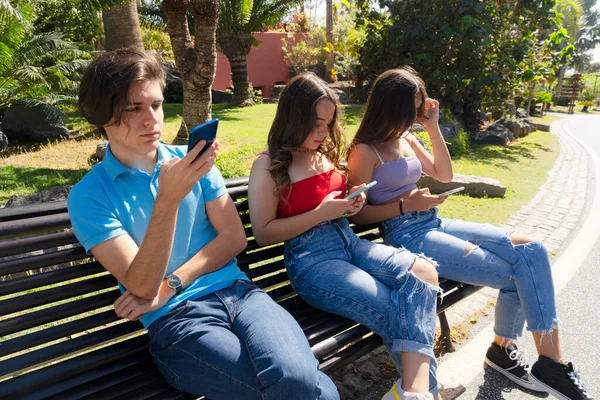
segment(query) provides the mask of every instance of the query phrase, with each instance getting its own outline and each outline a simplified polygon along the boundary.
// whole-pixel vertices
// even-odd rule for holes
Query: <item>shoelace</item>
[[[586,398],[591,400],[592,398],[588,393],[586,388],[577,371],[573,370],[572,372],[568,372],[568,375],[575,385],[580,389],[582,393]]]
[[[531,369],[531,367],[523,355],[518,349],[517,347],[510,352],[509,357],[512,360],[517,362],[519,366],[524,368],[523,369],[528,373],[530,373]]]

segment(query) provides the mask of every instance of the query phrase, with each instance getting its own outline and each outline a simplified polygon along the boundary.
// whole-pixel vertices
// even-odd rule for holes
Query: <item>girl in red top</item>
[[[300,296],[314,307],[352,319],[368,327],[383,338],[383,342],[401,373],[401,378],[383,398],[395,399],[398,394],[404,399],[431,399],[440,391],[434,376],[435,366],[433,344],[438,286],[436,269],[431,262],[408,251],[370,242],[355,236],[345,216],[353,216],[362,208],[366,196],[362,194],[351,200],[345,199],[347,190],[346,170],[341,162],[341,152],[344,147],[344,134],[338,122],[341,110],[335,95],[326,83],[313,74],[303,74],[291,79],[281,94],[276,115],[268,136],[268,150],[260,154],[252,168],[249,185],[249,204],[253,230],[256,241],[263,246],[285,241],[285,263],[291,283]],[[350,188],[351,194],[363,185]]]

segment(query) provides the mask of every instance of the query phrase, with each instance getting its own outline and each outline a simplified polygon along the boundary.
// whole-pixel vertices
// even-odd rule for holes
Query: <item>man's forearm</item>
[[[219,234],[209,243],[205,246],[188,261],[174,272],[182,279],[182,283],[184,288],[188,286],[199,277],[215,271],[221,268],[245,249],[247,243],[244,231],[235,230],[223,232]]]
[[[138,296],[150,299],[155,297],[163,280],[170,259],[176,226],[178,205],[165,201],[158,197],[155,203],[154,207],[146,233],[137,253],[127,270],[125,282],[123,282],[127,289]]]

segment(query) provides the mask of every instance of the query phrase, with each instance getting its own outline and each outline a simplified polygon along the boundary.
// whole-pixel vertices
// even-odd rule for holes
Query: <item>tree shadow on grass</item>
[[[63,170],[44,168],[17,167],[9,166],[0,168],[0,202],[4,203],[12,194],[27,194],[39,192],[56,186],[67,185],[73,185],[79,181],[90,169]]]
[[[524,158],[529,159],[537,159],[535,152],[539,150],[541,151],[548,152],[552,151],[552,150],[537,143],[529,143],[531,142],[521,143],[517,142],[512,144],[509,146],[483,145],[473,144],[469,153],[460,157],[464,159],[487,165],[493,165],[502,168],[507,169],[510,167],[497,163],[500,161],[506,161],[515,163]]]

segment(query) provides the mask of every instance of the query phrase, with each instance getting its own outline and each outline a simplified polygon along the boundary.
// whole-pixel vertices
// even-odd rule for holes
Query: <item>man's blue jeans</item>
[[[316,308],[354,320],[366,326],[382,337],[384,343],[397,368],[401,372],[401,361],[400,352],[415,352],[431,357],[430,372],[430,390],[435,395],[440,391],[435,376],[436,364],[433,347],[436,313],[436,300],[439,289],[419,280],[410,270],[417,256],[405,250],[397,249],[360,238],[354,234],[346,219],[339,219],[324,222],[285,243],[285,263],[291,283],[300,296],[307,302]]]
[[[316,399],[328,400],[339,399],[338,391],[328,376],[318,370],[318,362],[314,357],[302,330],[292,316],[252,283],[248,281],[239,280],[232,286],[181,305],[151,324],[149,328],[150,350],[162,374],[173,387],[186,392],[207,396],[214,400],[291,399],[305,400]]]
[[[385,221],[381,224],[385,243],[395,247],[402,247],[431,258],[439,263],[438,275],[452,280],[500,289],[495,312],[495,334],[507,339],[515,339],[522,334],[525,320],[529,331],[548,333],[557,327],[557,316],[553,283],[550,262],[547,251],[541,242],[532,242],[520,245],[513,245],[510,236],[510,231],[490,225],[441,218],[437,216],[439,211],[435,208],[425,212],[411,212]],[[468,243],[473,243],[472,250],[468,250]]]

